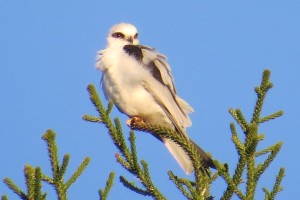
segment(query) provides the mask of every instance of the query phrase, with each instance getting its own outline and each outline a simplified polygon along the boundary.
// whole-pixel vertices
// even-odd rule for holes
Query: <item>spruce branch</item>
[[[126,160],[130,165],[133,165],[133,159],[131,153],[132,155],[132,153],[127,144],[123,133],[120,120],[117,118],[114,119],[114,123],[116,131],[116,132],[113,133],[116,135],[112,136],[113,141],[115,145],[119,150]]]
[[[121,183],[127,188],[137,193],[138,194],[140,194],[144,196],[151,196],[151,195],[147,190],[140,188],[142,187],[137,187],[135,184],[135,182],[131,182],[127,180],[124,176],[120,176],[119,178]]]
[[[60,171],[60,178],[62,178],[66,171],[70,160],[70,156],[71,155],[68,154],[64,155],[63,159],[62,164],[59,171]]]
[[[111,112],[113,108],[114,104],[112,100],[111,99],[108,103],[107,109],[106,110],[106,114],[109,115],[110,115]]]
[[[90,161],[90,158],[88,157],[86,157],[82,162],[77,169],[65,184],[64,185],[66,191],[71,185],[72,184],[76,181],[86,168],[88,165]]]
[[[271,149],[272,149],[271,152],[267,158],[263,163],[258,165],[256,171],[256,179],[258,180],[263,173],[275,158],[279,152],[281,148],[282,144],[282,142],[278,142],[277,144],[273,145]]]
[[[127,170],[138,178],[145,189],[144,189],[140,187],[136,186],[134,182],[129,182],[125,177],[121,176],[120,179],[124,186],[131,190],[136,192],[136,193],[148,196],[152,196],[155,199],[166,199],[154,185],[152,181],[150,176],[147,162],[141,160],[139,165],[138,161],[137,154],[135,143],[135,136],[133,131],[130,131],[130,136],[129,140],[131,149],[131,155],[130,153],[131,160],[131,164],[130,164],[124,168],[127,169]],[[118,162],[120,159],[120,155],[117,160]],[[122,163],[121,164],[123,167]]]
[[[26,185],[28,193],[27,195],[28,199],[34,199],[35,186],[34,188],[35,183],[34,168],[28,165],[26,165],[24,169],[25,178],[26,182]]]
[[[194,199],[204,199],[210,197],[210,195],[209,188],[212,180],[211,179],[209,173],[207,176],[208,170],[202,164],[202,159],[199,154],[194,145],[184,136],[179,134],[175,131],[170,129],[155,125],[152,125],[144,123],[135,123],[131,125],[132,129],[151,133],[152,134],[157,137],[162,138],[166,138],[170,139],[176,143],[181,147],[183,148],[186,153],[187,153],[193,164],[193,166],[195,170],[195,186],[194,190],[190,191],[190,192]],[[181,190],[181,191],[185,196],[186,192],[187,191]],[[172,179],[171,176],[170,179]]]
[[[130,132],[129,143],[130,143],[129,148],[125,140],[121,125],[121,123],[117,117],[113,122],[110,118],[110,113],[113,107],[113,103],[109,101],[107,108],[104,107],[94,86],[91,83],[88,87],[88,91],[90,95],[90,99],[98,111],[99,117],[98,117],[108,130],[109,135],[117,148],[121,154],[116,154],[116,158],[119,163],[123,167],[140,180],[143,188],[135,186],[136,185],[131,183],[121,175],[120,180],[127,188],[140,194],[151,196],[155,199],[166,199],[161,193],[154,185],[151,180],[151,179],[147,163],[144,161],[138,162],[138,158],[136,150],[135,141],[135,136],[133,131]],[[88,115],[84,115],[83,119],[92,122],[100,122],[94,118]]]
[[[67,198],[67,191],[72,183],[74,183],[79,176],[80,176],[87,166],[89,164],[90,158],[88,157],[85,158],[78,168],[69,179],[69,180],[64,183],[64,176],[69,163],[70,157],[68,154],[64,155],[63,160],[61,165],[60,165],[58,157],[58,150],[57,145],[55,140],[56,138],[56,134],[51,130],[47,130],[45,134],[42,137],[45,141],[47,145],[48,149],[48,154],[51,166],[52,172],[52,177],[50,177],[46,175],[41,174],[41,179],[54,187],[55,190],[59,200],[66,200]]]
[[[235,194],[243,200],[244,196],[240,190],[239,191],[238,186],[242,181],[242,175],[245,169],[246,163],[246,156],[245,144],[241,142],[239,138],[234,124],[232,123],[231,122],[230,127],[232,135],[232,140],[234,143],[236,147],[239,156],[239,160],[235,170],[234,174],[231,179],[228,169],[224,168],[217,167],[218,171],[219,172],[221,177],[223,177],[227,184],[227,188],[224,193],[223,197],[220,199],[229,199]],[[245,126],[248,127],[248,126],[249,125]]]
[[[284,112],[280,110],[281,111],[278,111],[267,116],[263,117],[259,119],[259,123],[264,123],[273,119],[275,119],[283,115],[284,113]]]
[[[245,133],[248,128],[248,124],[247,121],[243,115],[240,109],[237,109],[235,110],[231,108],[230,107],[229,112],[236,121],[240,126]]]
[[[174,175],[172,171],[169,171],[168,173],[170,180],[174,181],[173,182],[176,186],[183,194],[186,198],[192,200],[193,198],[193,197],[191,193],[195,193],[193,184],[189,181],[185,180],[187,179],[178,178],[178,177]],[[188,190],[186,189],[187,187],[188,189]]]
[[[271,192],[269,191],[264,187],[263,186],[263,190],[265,193],[265,200],[274,200],[276,196],[279,192],[283,190],[283,187],[281,185],[282,180],[285,175],[285,172],[284,168],[280,168],[279,172],[276,178],[276,180]]]
[[[255,155],[256,157],[260,157],[258,156],[264,155],[271,152],[275,149],[277,149],[280,145],[280,147],[282,146],[282,142],[279,142],[266,148],[260,151],[257,151]]]
[[[29,199],[27,197],[27,196],[26,192],[23,192],[12,180],[8,178],[4,178],[3,182],[16,194],[18,195],[20,199],[25,200]]]
[[[100,200],[106,200],[109,192],[111,189],[112,188],[115,175],[114,171],[113,173],[112,171],[109,175],[108,180],[107,178],[106,184],[104,190],[100,189],[99,188],[99,192]]]
[[[41,200],[46,199],[46,193],[42,193],[41,191],[42,187],[41,176],[41,170],[39,167],[35,168],[31,167],[30,165],[26,165],[24,171],[24,172],[26,179],[27,190],[28,192],[27,197],[28,199]]]
[[[234,174],[232,178],[231,177],[229,173],[227,168],[223,167],[221,169],[220,165],[217,165],[218,172],[220,176],[224,179],[227,184],[227,187],[222,197],[221,196],[221,200],[230,200],[235,193],[240,199],[244,199],[245,195],[242,192],[238,187],[241,182],[242,184],[242,175],[246,165],[246,156],[244,155],[242,156],[240,156],[239,161],[235,170]]]
[[[135,142],[135,135],[133,131],[130,131],[130,137],[129,137],[131,156],[131,162],[133,165],[133,169],[137,174],[141,174],[142,172],[142,170],[139,164],[138,159],[136,147]]]
[[[45,134],[42,137],[42,139],[46,141],[48,152],[50,162],[51,166],[51,170],[53,174],[54,179],[57,179],[59,176],[59,172],[58,174],[59,168],[59,164],[57,148],[55,141],[56,134],[51,130],[47,130]]]
[[[8,197],[6,195],[2,195],[1,198],[1,200],[8,200]]]
[[[269,70],[265,70],[263,73],[262,78],[261,85],[257,87],[255,87],[255,91],[257,95],[257,99],[256,104],[254,108],[253,117],[252,115],[251,123],[255,123],[258,124],[260,120],[260,116],[264,101],[267,93],[273,86],[273,84],[269,81],[271,72]]]
[[[238,152],[238,154],[240,157],[244,157],[246,156],[245,153],[245,146],[241,140],[239,138],[234,124],[232,122],[230,125],[231,133],[232,133],[232,137],[231,139],[235,145],[236,148]]]
[[[34,199],[37,200],[45,200],[46,198],[47,193],[43,193],[41,192],[42,188],[42,183],[41,179],[42,175],[42,171],[41,171],[40,167],[36,167],[34,170],[34,178],[35,176],[34,182],[35,180],[34,185]]]
[[[71,184],[75,182],[85,169],[89,163],[90,159],[89,156],[85,158],[78,168],[69,179],[69,180],[64,183],[65,175],[70,159],[70,156],[67,154],[64,155],[61,166],[58,157],[58,148],[55,140],[57,135],[51,130],[47,130],[45,134],[43,134],[42,139],[46,142],[52,173],[52,177],[43,174],[40,167],[35,168],[29,165],[25,165],[24,169],[24,173],[26,186],[26,192],[21,190],[15,183],[8,178],[5,178],[3,181],[12,191],[18,195],[20,199],[27,200],[45,200],[47,194],[42,192],[42,181],[43,181],[53,186],[56,192],[57,196],[59,200],[67,200],[67,191],[71,185]],[[6,198],[2,195],[2,199]]]
[[[258,144],[265,139],[264,135],[259,133],[259,125],[282,115],[283,111],[278,111],[270,115],[261,118],[261,113],[266,95],[269,90],[274,85],[269,81],[270,77],[270,71],[266,69],[263,73],[262,80],[260,86],[254,88],[257,95],[257,99],[254,108],[252,119],[248,123],[240,109],[229,109],[229,112],[243,131],[245,136],[244,143],[240,140],[234,124],[230,125],[232,140],[237,150],[239,157],[239,161],[233,175],[232,176],[226,171],[221,168],[217,165],[218,172],[228,185],[221,199],[230,199],[234,195],[243,200],[250,200],[254,199],[258,181],[267,168],[275,158],[282,146],[282,141],[276,144],[259,151],[257,151]],[[242,176],[245,171],[246,175],[246,190],[244,194],[239,190],[239,186],[242,182]],[[278,189],[282,179],[283,175],[279,174],[273,189],[277,194],[280,189]],[[265,160],[261,164],[257,164],[256,158],[262,155],[269,154]],[[263,188],[266,194],[266,199],[272,199],[268,197],[272,194],[265,188]]]
[[[84,115],[83,118],[83,120],[91,122],[95,122],[102,123],[102,119],[101,119],[98,117],[88,115]]]
[[[121,156],[120,155],[119,153],[116,153],[115,156],[118,163],[124,168],[128,170],[132,169],[131,168],[132,161],[131,164],[128,162]]]
[[[24,169],[24,173],[26,186],[26,192],[23,191],[8,178],[4,178],[4,183],[16,194],[18,195],[20,199],[27,200],[45,200],[46,198],[46,193],[41,192],[42,187],[41,178],[41,170],[39,167],[35,168],[29,165],[25,165]]]

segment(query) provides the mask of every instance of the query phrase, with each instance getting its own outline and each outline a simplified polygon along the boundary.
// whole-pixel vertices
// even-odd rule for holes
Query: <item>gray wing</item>
[[[154,49],[150,47],[144,46],[139,46],[142,53],[142,57],[141,61],[145,67],[149,69],[153,76],[143,81],[143,84],[145,88],[154,98],[164,111],[175,127],[181,132],[185,135],[185,128],[191,125],[191,121],[189,118],[188,113],[193,112],[193,110],[191,106],[177,95],[170,67],[166,61],[166,57],[158,52]]]

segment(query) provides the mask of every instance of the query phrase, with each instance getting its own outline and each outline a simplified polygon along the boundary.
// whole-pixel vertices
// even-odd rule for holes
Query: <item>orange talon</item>
[[[142,118],[135,116],[136,117],[132,117],[127,120],[126,123],[129,127],[131,127],[136,124],[143,123],[144,123],[144,120]]]

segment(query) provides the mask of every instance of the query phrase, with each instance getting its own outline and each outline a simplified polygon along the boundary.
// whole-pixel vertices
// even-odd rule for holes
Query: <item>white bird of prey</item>
[[[108,43],[106,49],[99,51],[97,55],[97,60],[96,67],[102,71],[102,84],[104,92],[107,98],[112,100],[119,110],[131,118],[126,122],[129,126],[132,120],[142,121],[149,124],[173,129],[188,138],[186,131],[186,127],[191,126],[191,121],[187,113],[193,112],[193,108],[186,102],[177,95],[170,67],[166,61],[166,57],[158,52],[153,48],[147,46],[139,45],[138,32],[135,26],[127,23],[121,23],[112,27],[109,32],[107,38]],[[166,138],[158,138],[163,142],[174,157],[187,174],[191,173],[194,169],[192,164],[187,154],[181,147],[171,140]],[[194,143],[192,143],[196,146],[206,168],[210,167],[215,168],[211,158],[199,147]]]

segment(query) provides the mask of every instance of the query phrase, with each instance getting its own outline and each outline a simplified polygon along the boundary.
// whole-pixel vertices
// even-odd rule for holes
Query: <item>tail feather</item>
[[[166,146],[170,152],[179,164],[184,170],[186,174],[188,174],[192,173],[194,169],[191,161],[185,151],[177,144],[171,140],[169,139],[163,139]]]
[[[189,157],[185,151],[177,144],[173,141],[169,139],[163,139],[164,142],[166,146],[170,152],[179,164],[182,167],[186,174],[188,174],[192,173],[194,169],[191,161]],[[208,167],[215,168],[216,168],[212,160],[205,152],[205,151],[200,148],[197,144],[190,140],[192,143],[196,148],[202,160],[202,163],[205,168],[210,168]]]

